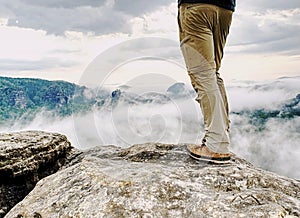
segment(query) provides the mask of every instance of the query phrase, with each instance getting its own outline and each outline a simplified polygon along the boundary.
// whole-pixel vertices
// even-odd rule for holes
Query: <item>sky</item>
[[[185,82],[190,81],[185,71],[183,61],[178,42],[177,11],[177,4],[175,0],[158,0],[154,1],[140,0],[134,2],[127,0],[45,0],[41,1],[31,0],[0,0],[0,76],[23,77],[30,77],[54,80],[64,80],[76,83],[81,83],[83,77],[90,74],[87,69],[91,69],[91,64],[97,62],[102,65],[106,53],[114,57],[106,60],[111,63],[110,67],[102,68],[115,74],[107,80],[113,83],[112,78],[118,78],[117,83],[128,82],[145,70],[149,73],[172,75],[172,79]],[[237,0],[237,5],[226,47],[221,69],[221,73],[226,81],[245,80],[270,80],[282,77],[289,77],[300,76],[300,0],[261,0],[254,2],[250,0]],[[138,53],[147,46],[151,47],[153,41],[158,44],[151,48],[156,51],[151,53],[156,59],[139,60],[139,57],[149,53]],[[120,51],[125,47],[137,55],[128,55],[134,59],[126,58],[127,53]],[[145,39],[142,43],[135,43],[140,39]],[[148,37],[154,37],[149,42]],[[173,48],[165,52],[166,48]],[[162,56],[157,54],[166,53]],[[117,48],[121,50],[113,50]]]

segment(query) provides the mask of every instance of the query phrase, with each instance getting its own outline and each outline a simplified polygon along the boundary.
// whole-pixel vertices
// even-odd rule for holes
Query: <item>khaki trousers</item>
[[[230,122],[228,105],[226,93],[223,81],[218,72],[221,65],[221,60],[223,56],[223,51],[231,23],[233,12],[213,5],[200,3],[198,4],[182,4],[179,9],[178,21],[179,25],[181,51],[184,57],[188,73],[192,84],[197,94],[196,100],[199,102],[204,119],[205,134],[202,142],[212,151],[219,153],[229,153],[230,138],[229,137],[229,126]]]

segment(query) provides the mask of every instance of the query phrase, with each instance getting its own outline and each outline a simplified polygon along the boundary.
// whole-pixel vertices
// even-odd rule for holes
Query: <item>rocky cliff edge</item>
[[[125,149],[114,146],[101,146],[81,153],[75,157],[57,172],[40,180],[32,191],[4,217],[138,217],[300,217],[300,182],[284,177],[256,168],[246,161],[234,155],[230,164],[222,166],[200,163],[190,158],[185,151],[185,145],[176,145],[152,143],[131,146]]]

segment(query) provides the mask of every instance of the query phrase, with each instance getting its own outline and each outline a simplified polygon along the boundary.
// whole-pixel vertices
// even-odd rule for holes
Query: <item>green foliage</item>
[[[16,78],[0,77],[0,125],[4,125],[9,121],[20,119],[27,120],[33,119],[35,114],[42,109],[53,112],[53,114],[64,117],[74,114],[74,113],[85,112],[91,109],[96,100],[92,99],[89,99],[84,96],[84,92],[88,88],[81,86],[75,84],[63,81],[51,81],[39,79],[25,78]]]

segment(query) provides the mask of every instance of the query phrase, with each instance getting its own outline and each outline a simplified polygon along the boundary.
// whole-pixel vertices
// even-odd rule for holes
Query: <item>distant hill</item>
[[[0,123],[21,118],[26,119],[30,119],[39,111],[44,110],[51,111],[60,116],[66,116],[77,112],[89,110],[95,102],[95,98],[86,96],[85,92],[91,92],[88,88],[64,81],[51,81],[39,79],[25,78],[16,78],[0,77]]]
[[[232,112],[234,114],[247,116],[249,119],[250,124],[256,126],[258,130],[260,130],[265,127],[264,126],[267,121],[272,118],[283,119],[291,119],[300,116],[300,94],[298,94],[295,98],[291,99],[288,99],[281,107],[281,108],[273,110],[267,110],[263,108],[259,109],[251,110],[236,111]]]
[[[165,94],[161,93],[142,93],[142,95],[127,92],[121,88],[111,92],[105,89],[91,89],[86,87],[63,81],[51,81],[39,79],[27,78],[18,78],[0,77],[0,125],[8,125],[16,120],[21,121],[29,121],[33,119],[38,112],[45,111],[49,112],[54,115],[64,117],[83,112],[87,112],[93,109],[101,110],[102,109],[110,109],[117,106],[121,102],[128,105],[155,104],[166,104],[175,98],[184,98],[193,96],[193,93],[188,89],[184,83],[176,83],[172,85],[166,90]],[[262,129],[265,123],[271,118],[288,119],[300,116],[300,93],[295,98],[286,100],[282,105],[280,109],[272,110],[267,110],[263,108],[254,110],[232,111],[233,114],[244,116],[248,117],[250,123]]]

